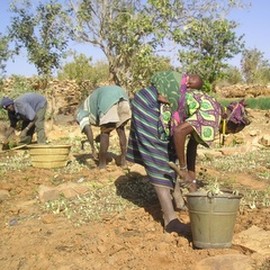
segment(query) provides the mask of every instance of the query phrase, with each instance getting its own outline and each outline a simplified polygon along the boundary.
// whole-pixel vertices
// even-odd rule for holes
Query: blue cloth
[[[9,105],[13,104],[15,102],[13,100],[7,97],[4,97],[2,98],[0,103],[2,108],[6,109]]]
[[[45,97],[38,93],[27,93],[22,95],[14,100],[14,104],[15,112],[21,116],[21,117],[26,119],[30,121],[33,121],[35,117],[37,112],[42,108],[44,107],[47,102]]]

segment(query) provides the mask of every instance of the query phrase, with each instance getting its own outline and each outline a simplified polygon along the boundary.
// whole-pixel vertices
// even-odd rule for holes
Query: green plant
[[[270,110],[270,97],[260,97],[256,98],[249,98],[245,99],[245,103],[246,103],[248,108],[254,109],[265,110]],[[224,106],[227,106],[230,102],[239,100],[241,99],[233,99],[231,98],[227,99],[217,98],[220,103]]]
[[[13,41],[15,41],[16,48],[21,49],[22,46],[27,50],[28,56],[28,61],[37,67],[38,74],[47,79],[50,78],[54,69],[59,68],[61,59],[65,56],[68,40],[68,36],[66,30],[66,26],[65,15],[62,9],[62,5],[56,1],[52,0],[44,1],[39,1],[36,6],[32,1],[27,0],[10,4],[13,15],[11,18],[10,35]]]
[[[216,178],[215,181],[211,182],[212,181],[208,182],[208,184],[203,188],[205,189],[212,195],[218,195],[223,193],[220,187],[220,184]]]
[[[184,48],[179,51],[179,60],[183,67],[189,72],[197,73],[201,75],[205,83],[204,90],[209,92],[213,83],[225,76],[224,70],[229,66],[225,62],[240,52],[244,45],[242,40],[243,36],[238,37],[234,31],[237,25],[234,21],[232,21],[221,19],[215,20],[208,18],[201,18],[197,20],[195,19],[189,21],[185,31],[179,29],[174,32],[174,39]]]

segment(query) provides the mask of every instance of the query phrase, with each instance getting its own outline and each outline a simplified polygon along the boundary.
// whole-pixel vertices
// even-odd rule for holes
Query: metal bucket
[[[31,162],[33,167],[42,168],[55,168],[62,167],[66,166],[71,147],[71,145],[29,145],[28,147],[31,159]]]
[[[242,195],[235,195],[230,192],[224,192],[223,194],[213,195],[209,192],[194,192],[186,195],[187,201],[187,205],[189,212],[193,242],[193,245],[198,248],[226,248],[231,247],[234,227]]]

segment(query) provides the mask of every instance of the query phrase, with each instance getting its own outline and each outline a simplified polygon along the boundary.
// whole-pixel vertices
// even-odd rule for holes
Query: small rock
[[[256,130],[250,130],[249,133],[250,136],[253,137],[257,135],[258,135],[258,131]]]
[[[102,254],[106,252],[107,249],[105,245],[101,245],[97,246],[97,248],[98,252]]]
[[[234,270],[253,270],[252,264],[252,260],[248,256],[235,254],[228,254],[226,255],[220,255],[204,259],[198,262],[195,267],[194,270],[217,270],[215,269],[224,270],[229,270],[227,269]]]
[[[260,140],[259,143],[267,147],[269,147],[270,145],[270,135],[263,135]]]
[[[48,187],[40,184],[38,192],[40,201],[44,203],[45,202],[52,200],[55,200],[59,198],[60,194],[58,190],[54,187]]]
[[[45,215],[44,214],[41,218],[41,221],[45,224],[50,224],[54,222],[55,218],[53,215],[49,214]]]
[[[0,190],[0,202],[1,202],[9,198],[10,196],[9,192],[6,190]]]
[[[9,220],[8,224],[9,226],[13,226],[18,225],[18,220],[15,218],[13,218]]]

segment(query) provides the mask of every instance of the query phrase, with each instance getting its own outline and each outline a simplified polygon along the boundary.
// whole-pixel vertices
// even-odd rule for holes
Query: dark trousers
[[[37,118],[34,126],[27,132],[26,136],[20,138],[20,143],[24,144],[28,144],[31,143],[34,132],[38,133],[37,134],[37,143],[40,144],[44,144],[46,143],[45,124],[45,117],[47,106],[47,102],[44,107],[38,110],[36,114],[36,118]],[[29,123],[30,122],[25,120],[22,124],[22,129],[24,129]]]

